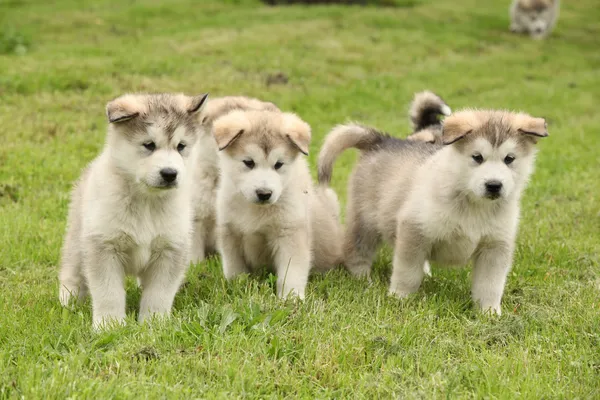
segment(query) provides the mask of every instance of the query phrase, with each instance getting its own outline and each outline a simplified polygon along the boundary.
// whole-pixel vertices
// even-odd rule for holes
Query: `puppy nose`
[[[257,198],[262,202],[269,200],[272,194],[272,191],[267,189],[257,189],[256,192]]]
[[[536,28],[535,31],[535,33],[542,33],[542,28]]]
[[[160,170],[160,174],[164,181],[168,183],[171,183],[175,181],[177,177],[177,172],[175,169],[171,168],[165,168]]]
[[[485,183],[486,191],[491,194],[499,194],[502,188],[502,183],[499,181],[492,180],[494,181],[489,181]]]

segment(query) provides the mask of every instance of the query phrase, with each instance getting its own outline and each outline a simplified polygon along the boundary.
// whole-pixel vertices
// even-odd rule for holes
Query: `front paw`
[[[498,316],[502,316],[501,307],[499,304],[487,304],[480,302],[478,302],[478,310],[482,313],[487,315]]]
[[[305,298],[305,289],[303,288],[289,288],[283,287],[283,289],[279,289],[278,292],[278,297],[283,300],[288,299],[293,299],[302,300],[302,302]]]
[[[65,286],[61,286],[59,292],[59,301],[63,307],[69,308],[78,303],[83,301],[87,295],[87,291],[85,287],[79,287],[69,288]]]
[[[395,287],[396,288],[390,287],[389,292],[388,290],[388,295],[401,299],[403,299],[407,297],[416,292],[416,290],[412,290],[407,288],[403,288]]]
[[[125,316],[114,316],[107,315],[103,316],[93,316],[93,329],[96,331],[100,331],[107,330],[120,327],[125,325]]]
[[[246,266],[243,264],[239,264],[228,262],[224,260],[223,263],[223,273],[226,279],[230,281],[234,279],[240,275],[248,272]]]
[[[143,323],[148,321],[159,320],[165,320],[169,318],[170,316],[170,312],[168,311],[148,311],[144,312],[140,311],[140,313],[138,317],[138,321],[139,323]]]

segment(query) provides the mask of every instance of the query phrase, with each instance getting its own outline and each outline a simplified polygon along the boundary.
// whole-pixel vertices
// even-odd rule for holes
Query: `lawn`
[[[399,1],[398,8],[323,6],[270,7],[253,0],[54,1],[0,0],[0,347],[0,398],[299,398],[600,398],[600,8],[597,0],[564,1],[555,33],[543,42],[509,33],[508,1],[446,0]],[[386,296],[392,252],[384,248],[378,257],[372,283],[353,279],[342,269],[311,278],[305,303],[282,302],[274,296],[274,279],[269,275],[244,277],[230,284],[223,279],[218,257],[192,267],[176,299],[171,321],[142,326],[134,322],[140,294],[133,282],[128,282],[128,325],[98,334],[92,330],[90,301],[68,311],[58,303],[58,263],[71,185],[84,166],[102,149],[106,128],[105,103],[126,91],[210,92],[212,96],[244,94],[275,102],[280,108],[296,112],[314,128],[310,158],[312,170],[324,135],[334,124],[354,119],[401,136],[410,133],[406,109],[415,90],[434,89],[455,109],[475,107],[518,109],[547,119],[551,137],[541,141],[536,171],[524,198],[515,261],[504,296],[502,318],[477,315],[470,301],[470,269],[434,270],[417,294],[403,301]],[[333,184],[344,203],[348,175],[357,155],[350,151],[337,162]]]

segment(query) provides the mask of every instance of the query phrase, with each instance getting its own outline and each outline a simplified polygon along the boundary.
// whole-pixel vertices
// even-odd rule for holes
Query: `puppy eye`
[[[150,141],[151,142],[144,143],[143,145],[146,149],[150,151],[154,151],[156,148],[156,146],[154,142]]]
[[[507,165],[511,164],[515,159],[515,157],[511,155],[507,155],[504,159],[504,163]]]
[[[284,163],[279,161],[274,164],[274,169],[277,170],[281,168],[284,164]]]
[[[482,155],[478,153],[472,155],[472,159],[479,164],[482,164],[484,161],[484,159]]]
[[[186,148],[186,144],[184,143],[179,143],[177,147],[177,149],[180,153],[181,152]]]
[[[255,163],[254,161],[250,159],[251,160],[243,160],[243,162],[249,169],[253,169],[255,165]]]

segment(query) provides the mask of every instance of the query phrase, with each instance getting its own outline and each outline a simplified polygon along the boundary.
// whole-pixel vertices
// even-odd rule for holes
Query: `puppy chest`
[[[125,267],[128,274],[136,275],[148,267],[147,266],[161,258],[161,256],[165,256],[164,252],[169,252],[173,249],[173,245],[165,238],[161,237],[157,237],[150,242],[138,244],[131,247],[128,252],[127,262]]]
[[[458,266],[465,265],[471,257],[477,246],[477,243],[471,239],[464,236],[453,236],[446,240],[436,242],[432,247],[430,259],[438,263],[450,266]]]

